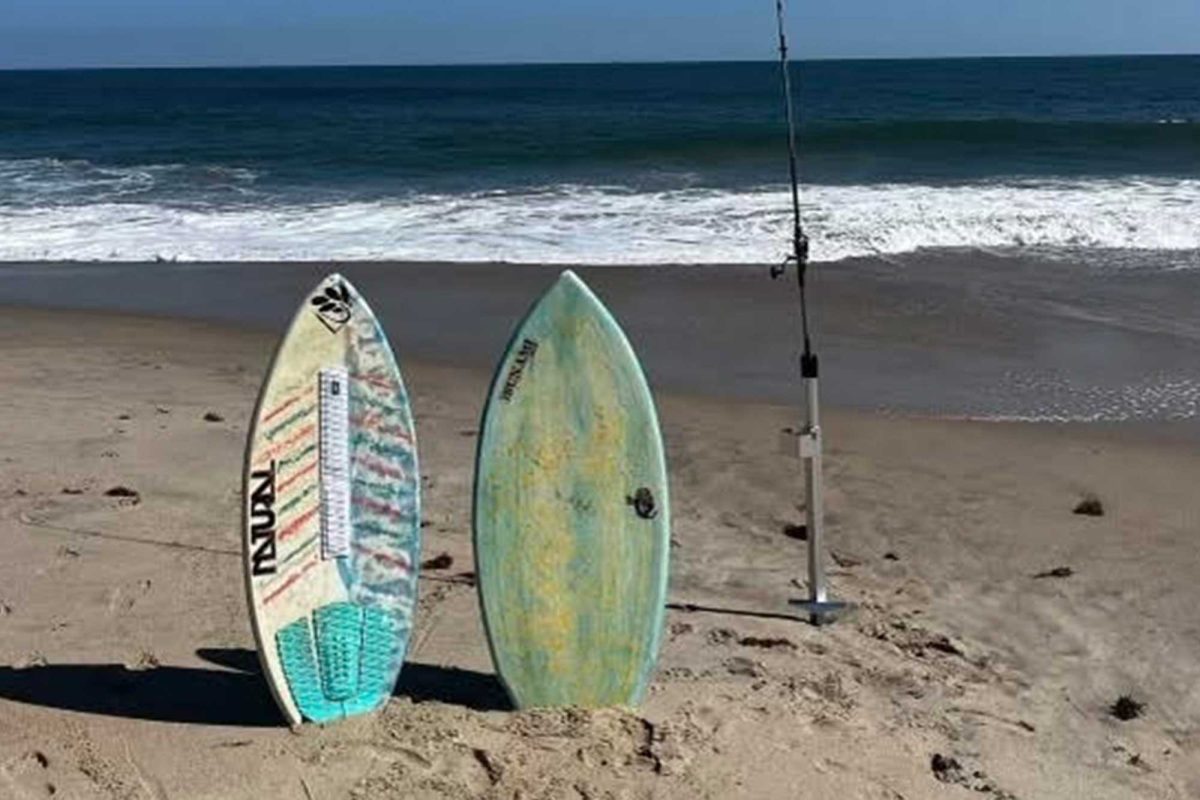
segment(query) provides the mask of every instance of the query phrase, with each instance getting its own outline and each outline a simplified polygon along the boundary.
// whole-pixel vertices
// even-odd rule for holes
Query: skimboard
[[[407,647],[417,591],[420,539],[419,475],[408,393],[382,328],[361,295],[342,276],[330,275],[303,302],[277,350],[260,395],[248,441],[245,470],[244,566],[252,623],[262,667],[276,701],[291,726],[306,721],[324,723],[377,709],[391,696]]]
[[[541,298],[518,327],[497,369],[484,412],[477,457],[473,520],[477,578],[487,637],[496,669],[515,706],[636,706],[642,699],[657,656],[665,608],[669,545],[668,489],[662,439],[651,394],[633,350],[613,317],[579,277],[567,270]]]

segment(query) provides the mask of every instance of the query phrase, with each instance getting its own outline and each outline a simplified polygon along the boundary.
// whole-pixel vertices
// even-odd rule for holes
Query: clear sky
[[[347,64],[771,59],[774,0],[0,0],[0,68],[27,67],[170,65]],[[809,58],[1116,53],[1200,53],[1200,0],[792,0],[790,13],[795,55]]]

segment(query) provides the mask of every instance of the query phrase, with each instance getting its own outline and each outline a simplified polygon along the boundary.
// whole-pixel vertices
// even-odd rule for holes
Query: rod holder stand
[[[848,607],[845,602],[830,601],[827,597],[827,585],[824,564],[824,520],[822,466],[822,438],[819,413],[819,393],[816,356],[807,352],[801,359],[802,372],[806,401],[805,408],[806,414],[804,427],[797,436],[798,455],[804,463],[806,499],[806,526],[808,550],[808,581],[809,597],[805,600],[790,600],[790,604],[808,612],[810,623],[818,627],[832,622]]]
[[[835,622],[850,606],[848,603],[839,601],[828,601],[820,602],[809,600],[792,599],[788,601],[790,605],[808,614],[810,624],[819,627]]]

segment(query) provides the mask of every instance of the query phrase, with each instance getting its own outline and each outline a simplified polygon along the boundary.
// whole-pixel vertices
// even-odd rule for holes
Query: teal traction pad
[[[383,705],[392,693],[394,681],[393,656],[399,628],[395,615],[379,607],[366,607],[347,602],[327,604],[313,612],[311,624],[309,618],[300,618],[277,632],[276,641],[285,677],[296,705],[306,719],[319,723],[334,721],[350,716],[372,711]]]

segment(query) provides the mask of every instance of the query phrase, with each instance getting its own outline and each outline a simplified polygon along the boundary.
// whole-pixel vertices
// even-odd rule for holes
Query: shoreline
[[[1127,270],[978,253],[928,253],[901,259],[861,259],[816,265],[810,271],[813,336],[823,367],[823,393],[829,405],[915,415],[1067,421],[1177,420],[1200,431],[1200,327],[1193,310],[1200,301],[1200,270]],[[108,310],[232,323],[275,332],[284,329],[296,300],[326,272],[339,270],[362,290],[387,329],[399,357],[491,368],[517,321],[564,266],[401,262],[63,263],[0,263],[0,306]],[[772,282],[766,266],[573,266],[608,305],[627,332],[655,388],[710,396],[788,402],[799,399],[797,313],[794,273]]]
[[[1200,434],[1200,427],[1191,420],[1123,420],[1111,421],[1053,420],[980,416],[907,410],[874,409],[828,402],[822,399],[822,415],[838,417],[840,425],[851,425],[860,420],[868,420],[1021,429],[1046,432],[1069,439],[1077,437],[1121,444],[1141,442],[1170,449],[1177,447],[1189,453]],[[258,341],[268,357],[287,323],[276,329],[257,324],[107,309],[89,309],[0,305],[0,315],[23,322],[36,320],[41,325],[66,328],[97,325],[108,330],[128,330],[131,337],[140,336],[138,331],[160,327],[192,331],[200,335],[239,341]],[[717,392],[651,386],[654,395],[675,402],[719,404],[747,404],[793,412],[792,424],[800,424],[803,412],[798,375],[796,379],[797,398],[751,397]],[[410,363],[420,371],[446,371],[472,375],[480,387],[481,405],[494,365],[457,361],[452,358],[407,358],[397,353],[403,367]],[[262,365],[263,375],[268,367],[265,360]]]

